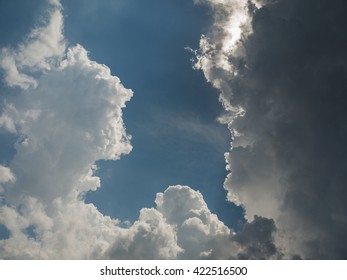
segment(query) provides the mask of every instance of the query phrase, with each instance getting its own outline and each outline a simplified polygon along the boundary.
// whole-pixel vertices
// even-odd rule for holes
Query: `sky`
[[[92,58],[109,66],[121,79],[125,85],[130,85],[135,94],[124,110],[124,117],[128,133],[133,136],[132,141],[133,151],[119,161],[100,163],[99,173],[104,187],[88,195],[87,200],[94,198],[101,202],[96,205],[103,211],[123,219],[136,219],[140,209],[145,206],[152,206],[155,194],[173,184],[186,184],[200,190],[214,207],[213,211],[225,216],[226,222],[235,227],[242,216],[240,209],[234,210],[230,203],[226,203],[226,194],[222,187],[226,175],[224,153],[230,147],[229,130],[215,120],[223,110],[218,100],[217,92],[210,86],[206,84],[202,73],[193,69],[191,61],[192,55],[185,47],[190,46],[197,48],[202,29],[208,24],[208,11],[188,1],[153,1],[149,4],[138,1],[118,1],[117,4],[99,4],[98,9],[102,10],[102,17],[95,16],[95,22],[85,23],[95,14],[95,10],[77,11],[81,5],[64,8],[67,15],[65,33],[69,40],[87,46]],[[116,185],[117,192],[110,200],[109,190],[113,190]],[[83,35],[83,29],[88,30],[88,35]],[[209,157],[210,163],[201,164]],[[70,13],[78,16],[69,18]],[[215,196],[216,189],[220,192]],[[175,22],[180,17],[179,23]]]
[[[347,233],[346,178],[347,98],[346,55],[347,39],[344,1],[308,0],[169,0],[163,1],[117,0],[89,1],[31,0],[0,1],[0,259],[347,259],[346,237]]]

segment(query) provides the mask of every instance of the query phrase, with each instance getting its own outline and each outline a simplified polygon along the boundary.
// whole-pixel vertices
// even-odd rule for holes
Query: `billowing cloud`
[[[11,168],[18,177],[16,183],[8,188],[8,199],[18,199],[19,192],[22,196],[32,195],[48,202],[57,197],[66,197],[73,191],[84,191],[96,189],[99,185],[99,179],[93,176],[93,163],[99,159],[117,159],[120,155],[130,152],[131,146],[123,125],[121,109],[132,94],[131,90],[125,89],[121,84],[118,78],[111,75],[107,67],[88,60],[87,51],[78,45],[67,50],[67,58],[61,62],[59,66],[42,75],[38,80],[38,85],[19,97],[14,106],[16,110],[16,123],[21,124],[19,131],[23,139],[17,146],[17,152],[11,164]]]
[[[118,78],[111,75],[109,68],[90,60],[86,50],[79,45],[66,49],[62,29],[63,25],[60,2],[52,1],[45,26],[34,29],[26,40],[15,49],[2,49],[1,66],[5,72],[5,81],[8,86],[18,86],[25,91],[11,99],[11,103],[5,102],[2,110],[1,123],[9,132],[17,134],[16,153],[10,163],[9,168],[1,166],[2,195],[5,202],[1,207],[0,224],[4,225],[10,232],[9,238],[1,241],[2,258],[98,258],[105,252],[109,244],[113,243],[120,229],[117,225],[118,221],[104,216],[92,205],[88,205],[83,202],[83,193],[89,190],[94,190],[100,186],[100,179],[93,175],[96,167],[94,162],[100,159],[118,159],[121,155],[131,152],[130,137],[126,134],[122,118],[122,108],[132,95],[132,91],[123,87]]]
[[[169,223],[175,225],[177,232],[178,244],[183,247],[185,251],[182,257],[187,259],[199,257],[205,258],[212,256],[216,252],[216,257],[221,258],[229,257],[233,252],[233,245],[229,239],[232,232],[222,222],[218,220],[217,216],[211,213],[206,204],[200,192],[194,191],[187,187],[179,186],[170,187],[162,194],[157,194],[156,201],[157,207]]]
[[[211,213],[206,204],[201,193],[186,186],[177,185],[168,187],[163,193],[158,193],[155,200],[156,209],[142,209],[139,219],[111,246],[107,254],[113,258],[136,259],[233,259],[243,258],[253,259],[278,257],[278,250],[274,242],[274,235],[276,229],[272,220],[256,217],[254,221],[246,226],[242,232],[236,233],[221,222],[215,214]]]
[[[247,217],[251,223],[255,215],[273,219],[277,229],[276,243],[282,248],[285,258],[297,257],[308,258],[345,258],[347,253],[344,238],[347,233],[346,212],[346,156],[346,97],[346,59],[345,48],[347,40],[345,29],[346,21],[344,12],[346,5],[342,0],[332,4],[325,1],[262,1],[262,7],[249,1],[235,1],[235,7],[228,1],[200,1],[209,4],[215,12],[215,22],[209,34],[202,37],[195,67],[203,70],[207,80],[220,90],[220,96],[227,113],[219,119],[229,126],[233,139],[231,151],[226,154],[227,168],[231,171],[225,183],[229,199],[245,208]],[[227,24],[233,20],[241,25],[242,33],[241,40],[235,41],[238,36]]]
[[[114,243],[111,245],[106,253],[107,256],[113,259],[175,259],[180,253],[184,251],[177,243],[177,236],[175,227],[167,222],[163,215],[155,209],[149,209],[145,208],[140,211],[139,219],[128,229],[123,231],[122,235],[117,237]]]

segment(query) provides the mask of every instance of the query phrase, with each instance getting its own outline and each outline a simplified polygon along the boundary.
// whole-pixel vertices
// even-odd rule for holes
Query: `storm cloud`
[[[244,14],[250,19],[241,23],[242,35],[240,40],[227,50],[225,48],[233,34],[227,34],[223,28],[234,17],[238,17],[238,9],[229,9],[228,1],[212,1],[205,1],[216,13],[214,26],[202,40],[195,67],[203,70],[207,80],[220,90],[223,103],[227,112],[220,120],[228,124],[233,138],[231,151],[226,154],[227,167],[230,171],[224,186],[228,192],[228,199],[243,206],[250,222],[255,214],[274,220],[277,230],[277,243],[282,249],[285,258],[298,257],[320,259],[338,259],[346,257],[347,249],[343,238],[347,235],[346,205],[346,135],[347,104],[346,53],[347,37],[345,29],[347,23],[345,15],[346,5],[344,1],[292,1],[282,0],[257,3],[242,1]]]

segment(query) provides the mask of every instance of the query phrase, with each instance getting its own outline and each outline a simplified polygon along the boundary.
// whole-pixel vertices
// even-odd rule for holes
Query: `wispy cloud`
[[[226,132],[225,128],[216,120],[215,122],[209,122],[205,121],[200,118],[192,116],[184,116],[176,114],[167,115],[167,113],[164,117],[163,115],[156,117],[155,116],[156,122],[153,126],[153,130],[151,133],[157,134],[170,135],[173,137],[178,137],[190,142],[201,143],[207,143],[212,147],[216,147],[223,148],[229,145],[229,137]]]

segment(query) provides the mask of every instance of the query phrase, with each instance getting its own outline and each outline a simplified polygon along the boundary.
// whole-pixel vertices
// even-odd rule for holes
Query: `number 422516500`
[[[196,267],[193,271],[194,274],[199,275],[211,275],[209,276],[216,275],[246,275],[247,273],[247,267]]]

